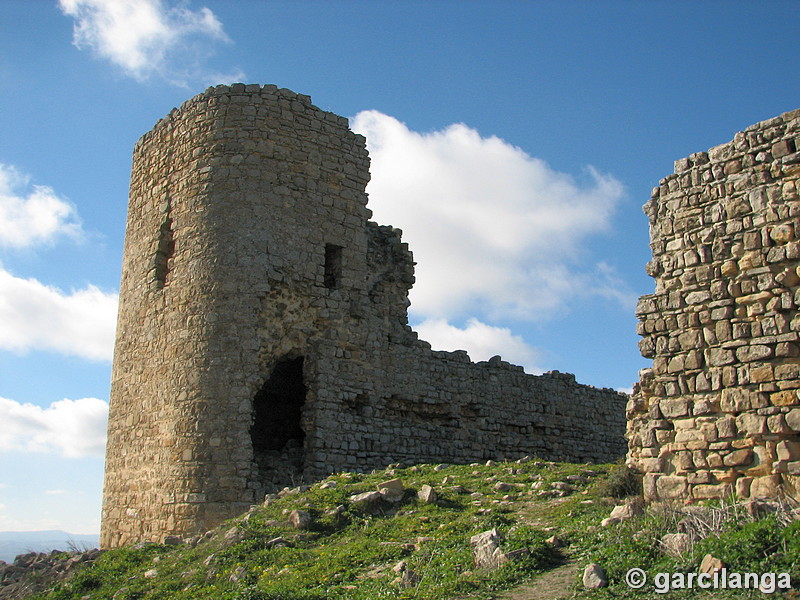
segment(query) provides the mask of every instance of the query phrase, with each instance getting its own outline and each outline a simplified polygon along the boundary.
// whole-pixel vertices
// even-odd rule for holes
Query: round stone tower
[[[368,247],[366,195],[369,162],[363,137],[351,133],[345,118],[319,110],[304,96],[272,86],[234,84],[209,89],[175,109],[136,144],[133,161],[111,394],[101,544],[105,547],[202,531],[246,509],[274,485],[319,470],[313,433],[317,359],[326,352],[311,352],[310,346],[338,345],[336,337],[367,294],[365,278],[353,274],[365,272]]]
[[[574,377],[557,373],[534,376],[498,358],[474,364],[464,352],[435,352],[408,327],[408,292],[415,279],[413,257],[397,229],[370,222],[365,190],[369,177],[365,139],[349,130],[347,120],[312,106],[309,98],[276,87],[238,84],[210,89],[176,109],[138,142],[134,155],[111,394],[101,543],[104,547],[198,533],[242,512],[268,492],[344,470],[368,470],[399,462],[465,462],[531,454],[554,460],[614,460],[624,450],[624,395],[577,384]]]

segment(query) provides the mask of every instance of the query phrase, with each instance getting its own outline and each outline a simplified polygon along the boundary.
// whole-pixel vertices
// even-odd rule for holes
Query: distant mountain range
[[[73,534],[58,530],[49,530],[47,531],[8,532],[0,532],[0,560],[11,563],[17,555],[29,552],[49,552],[54,549],[66,551],[77,549],[82,550],[98,547],[99,541],[99,534]]]

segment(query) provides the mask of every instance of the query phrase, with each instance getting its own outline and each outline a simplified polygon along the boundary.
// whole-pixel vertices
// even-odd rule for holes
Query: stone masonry
[[[271,86],[237,84],[210,88],[173,111],[138,142],[134,152],[112,384],[101,540],[103,547],[201,532],[243,511],[274,489],[346,470],[364,471],[397,462],[466,462],[531,454],[547,459],[605,462],[624,455],[624,394],[578,384],[572,376],[555,372],[536,377],[498,358],[475,364],[462,352],[434,351],[407,326],[408,292],[414,280],[412,256],[397,229],[371,223],[365,190],[370,174],[364,138],[349,131],[347,120],[312,106],[309,97]]]
[[[640,383],[628,405],[628,463],[642,473],[647,500],[699,500],[736,494],[739,498],[778,497],[785,494],[800,498],[800,313],[800,182],[800,109],[750,127],[727,143],[675,162],[675,173],[661,181],[644,209],[649,218],[653,256],[647,271],[656,281],[656,293],[640,298],[638,309],[641,354],[654,360],[651,368],[640,372]]]

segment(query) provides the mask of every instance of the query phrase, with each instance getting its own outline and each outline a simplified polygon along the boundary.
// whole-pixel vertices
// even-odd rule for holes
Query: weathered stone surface
[[[800,459],[800,442],[796,441],[782,440],[776,444],[776,455],[778,460],[785,461],[795,461]]]
[[[289,515],[289,521],[295,529],[301,530],[305,530],[309,528],[313,521],[312,515],[308,511],[300,510],[292,510]]]
[[[354,495],[349,498],[349,502],[353,505],[360,507],[369,509],[379,505],[384,501],[384,496],[378,491],[370,491]]]
[[[656,490],[658,498],[663,499],[678,499],[687,496],[687,480],[681,476],[661,476],[656,481]]]
[[[750,486],[750,498],[756,499],[763,498],[777,498],[781,484],[781,477],[778,475],[766,475],[759,477],[754,477]]]
[[[800,404],[800,401],[797,390],[783,390],[785,391],[776,392],[770,395],[771,403],[776,406],[794,406]]]
[[[630,519],[641,513],[641,509],[637,503],[633,501],[631,501],[624,504],[616,506],[612,510],[609,516],[609,518],[617,519],[621,521]]]
[[[401,479],[393,479],[378,484],[377,488],[385,500],[393,503],[401,501],[404,495],[404,488]]]
[[[366,471],[399,462],[464,463],[535,455],[548,459],[609,462],[624,454],[624,393],[578,385],[572,375],[554,372],[535,377],[499,358],[473,364],[465,352],[435,352],[408,327],[408,292],[414,282],[414,260],[400,230],[371,222],[365,188],[370,176],[365,139],[349,130],[347,120],[313,106],[308,98],[274,86],[236,85],[211,88],[178,107],[139,140],[134,150],[112,383],[101,543],[105,548],[170,535],[195,535],[245,511],[268,493],[344,471]]]
[[[794,408],[786,413],[785,418],[787,425],[795,432],[800,432],[800,408]]]
[[[733,451],[722,459],[725,466],[741,466],[750,464],[752,462],[753,452],[748,448]]]
[[[627,409],[629,449],[627,463],[643,475],[645,499],[698,501],[734,493],[743,498],[799,493],[793,472],[797,450],[793,445],[800,430],[800,286],[798,229],[800,212],[800,170],[784,161],[796,151],[800,112],[796,111],[752,126],[732,142],[710,149],[704,162],[693,158],[676,162],[676,172],[664,179],[643,208],[649,219],[653,257],[647,272],[655,279],[655,293],[641,297],[637,313],[642,355],[653,359],[653,367],[643,374]]]
[[[476,568],[483,569],[492,569],[497,568],[506,562],[507,559],[500,546],[503,539],[496,529],[492,529],[475,535],[470,538],[470,545],[472,549],[474,564]]]
[[[582,578],[583,584],[585,589],[599,589],[607,586],[608,582],[605,570],[598,563],[591,563],[585,567]]]
[[[699,569],[699,573],[707,573],[712,574],[725,568],[725,564],[719,559],[710,554],[706,554],[702,560]]]
[[[422,502],[427,504],[431,504],[436,502],[438,497],[436,492],[434,488],[427,484],[422,486],[418,493],[418,497]]]

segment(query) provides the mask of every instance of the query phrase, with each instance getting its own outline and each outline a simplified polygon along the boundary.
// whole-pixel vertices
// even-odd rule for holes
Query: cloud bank
[[[228,75],[208,72],[203,63],[210,56],[213,42],[230,42],[219,19],[210,9],[203,7],[195,11],[186,7],[186,3],[167,4],[162,0],[58,0],[63,14],[75,19],[73,42],[78,49],[89,48],[98,56],[121,68],[126,74],[141,82],[156,74],[174,84],[187,86],[187,80],[200,78],[206,83],[225,83],[244,78],[241,72]]]
[[[0,349],[21,352],[32,350],[48,350],[96,361],[110,361],[113,354],[118,295],[101,291],[92,284],[81,290],[66,293],[56,288],[44,285],[35,279],[24,279],[16,277],[0,266]]]
[[[13,400],[0,397],[0,450],[7,451],[39,452],[55,454],[68,458],[79,458],[89,456],[102,458],[104,454],[108,411],[108,403],[95,398],[84,398],[76,400],[66,399],[52,403],[47,409],[28,403],[22,404]]]
[[[80,240],[85,236],[74,205],[57,196],[51,187],[36,185],[30,189],[30,178],[11,166],[0,163],[0,247],[20,249],[51,242],[60,237],[65,237]]]
[[[436,132],[418,133],[394,118],[374,110],[359,112],[351,121],[351,128],[366,137],[371,159],[371,180],[368,186],[369,204],[377,221],[400,227],[415,256],[417,281],[411,292],[411,316],[423,338],[439,349],[472,348],[473,359],[499,353],[529,367],[536,362],[536,350],[505,328],[485,324],[493,322],[535,322],[549,319],[566,310],[575,299],[599,296],[628,301],[623,283],[607,265],[587,260],[589,238],[610,229],[612,215],[624,192],[621,182],[588,166],[581,179],[553,170],[543,161],[497,137],[483,137],[465,124],[454,124]],[[468,320],[466,327],[456,327],[450,323]]]
[[[394,118],[375,111],[362,111],[352,120],[353,130],[366,136],[372,163],[368,193],[376,220],[400,227],[417,260],[417,283],[412,291],[412,311],[427,317],[465,316],[476,310],[494,316],[504,315],[534,321],[549,317],[574,295],[591,294],[604,283],[596,280],[593,265],[580,266],[588,237],[609,229],[612,213],[623,193],[620,182],[589,167],[584,185],[497,137],[482,138],[477,131],[459,123],[431,133],[416,133]]]

